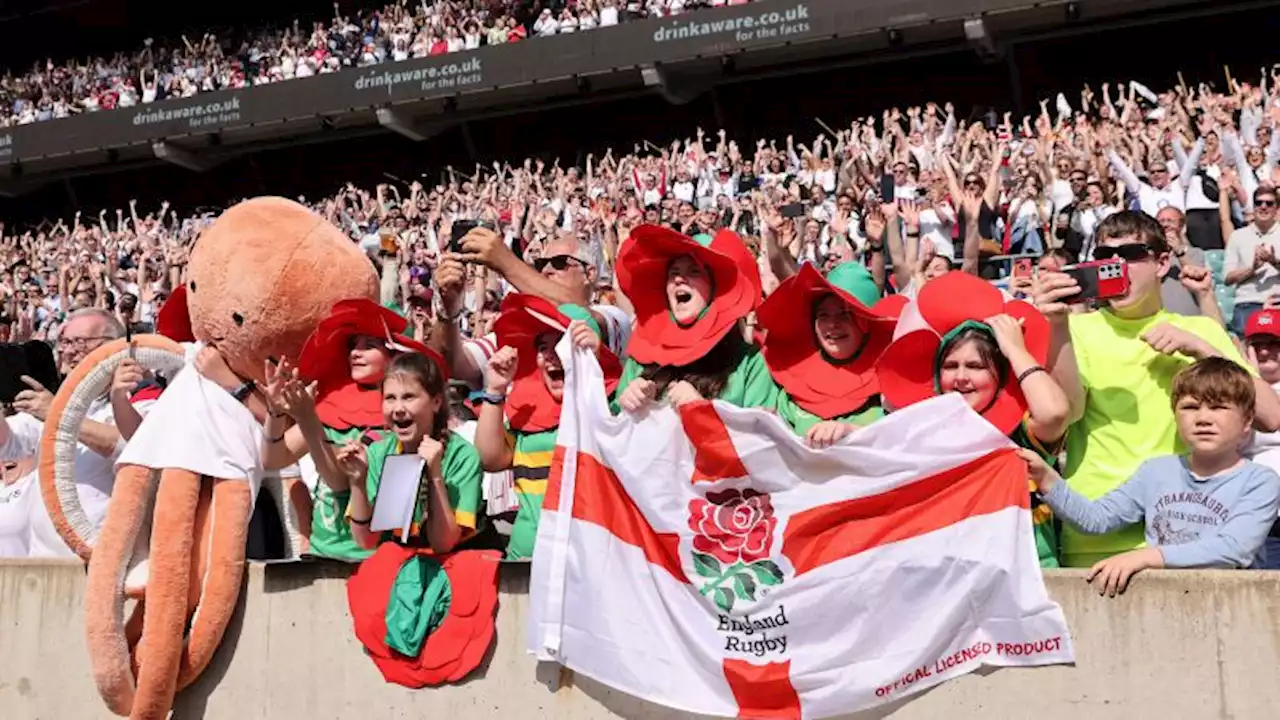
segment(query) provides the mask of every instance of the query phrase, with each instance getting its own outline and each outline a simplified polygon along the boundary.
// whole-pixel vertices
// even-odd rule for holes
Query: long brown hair
[[[641,374],[642,378],[655,382],[658,396],[662,395],[670,384],[682,380],[688,382],[706,399],[715,399],[723,392],[730,376],[738,367],[748,347],[737,328],[731,331],[700,359],[688,365],[679,367],[652,365],[646,366]]]
[[[441,403],[433,418],[429,435],[434,439],[443,443],[448,435],[450,409],[445,377],[438,365],[429,358],[417,352],[407,352],[396,355],[387,366],[383,381],[393,376],[409,377],[431,396],[441,398]]]

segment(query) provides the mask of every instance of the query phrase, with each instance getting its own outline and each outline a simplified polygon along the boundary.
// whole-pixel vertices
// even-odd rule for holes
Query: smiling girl
[[[784,281],[758,311],[758,327],[766,332],[761,349],[773,377],[782,388],[777,401],[777,412],[797,434],[804,435],[810,447],[820,448],[832,445],[857,427],[866,425],[883,416],[874,364],[892,339],[896,316],[879,304],[880,292],[868,270],[857,262],[838,264],[825,279],[811,264],[805,264],[796,275]]]
[[[944,393],[958,393],[972,409],[1021,447],[1034,451],[1054,465],[1068,426],[1069,409],[1066,395],[1043,367],[1048,351],[1049,328],[1046,319],[1029,304],[1016,300],[1007,301],[993,285],[966,273],[952,271],[923,287],[915,305],[904,310],[895,341],[882,354],[876,369],[886,404],[899,409]],[[1057,567],[1057,534],[1051,512],[1033,492],[1032,503],[1037,548],[1042,567]]]
[[[402,540],[390,532],[380,536],[369,530],[385,460],[391,455],[416,454],[424,461],[419,501],[415,507],[408,545],[428,548],[438,556],[449,552],[476,531],[481,495],[481,475],[479,459],[474,448],[460,437],[448,431],[447,379],[441,358],[420,353],[406,353],[391,360],[381,385],[383,422],[390,434],[366,446],[359,440],[349,440],[335,456],[350,484],[350,502],[346,510],[355,542],[369,550],[381,542]]]
[[[620,288],[635,308],[636,326],[629,341],[616,409],[636,412],[663,396],[678,406],[703,399],[719,399],[741,407],[774,407],[778,391],[757,348],[745,341],[739,324],[758,304],[762,296],[761,281],[753,259],[736,233],[722,229],[714,238],[702,234],[691,238],[659,226],[643,225],[635,228],[619,256],[617,271]]]
[[[334,449],[350,441],[372,443],[384,437],[383,399],[379,388],[394,357],[403,352],[429,353],[425,346],[403,335],[407,324],[401,316],[368,300],[349,300],[338,303],[310,337],[299,358],[296,374],[287,361],[267,370],[268,383],[265,389],[272,412],[264,427],[266,468],[279,468],[296,462],[311,493],[310,555],[358,563],[370,553],[356,542],[345,519],[350,492],[348,477],[337,465]],[[315,382],[314,402],[309,393],[284,392],[294,376]]]

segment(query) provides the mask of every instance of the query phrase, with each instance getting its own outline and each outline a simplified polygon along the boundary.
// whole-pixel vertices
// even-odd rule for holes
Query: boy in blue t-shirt
[[[1251,376],[1241,367],[1227,358],[1205,358],[1183,369],[1174,377],[1172,399],[1179,437],[1189,453],[1149,458],[1124,484],[1093,502],[1076,492],[1034,452],[1020,451],[1044,500],[1063,521],[1088,534],[1104,534],[1144,520],[1146,547],[1101,560],[1090,569],[1088,578],[1103,596],[1121,594],[1134,574],[1148,568],[1246,568],[1259,561],[1264,542],[1280,508],[1280,475],[1265,466],[1243,459],[1241,449],[1247,439],[1253,419],[1255,396]]]

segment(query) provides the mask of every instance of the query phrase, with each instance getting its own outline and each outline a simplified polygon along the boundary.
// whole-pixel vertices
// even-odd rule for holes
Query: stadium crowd
[[[291,27],[207,33],[197,39],[182,36],[166,44],[148,38],[141,49],[108,57],[44,60],[24,73],[6,72],[0,81],[0,126],[20,125],[88,112],[126,107],[223,89],[242,88],[360,67],[475,49],[484,46],[589,30],[635,19],[672,16],[700,8],[745,4],[751,0],[496,0],[422,0],[416,5],[400,0],[383,7],[344,13],[335,1],[331,19],[311,23],[309,28],[296,19]]]
[[[1280,102],[1275,69],[1221,88],[1180,85],[1157,93],[1136,82],[1056,95],[1029,117],[997,116],[964,123],[948,103],[890,109],[809,138],[737,139],[699,128],[665,146],[637,145],[588,156],[582,168],[528,160],[450,172],[448,183],[343,187],[309,205],[359,242],[381,274],[383,307],[407,319],[406,337],[438,353],[452,377],[453,428],[474,441],[476,484],[491,524],[454,516],[423,541],[447,551],[474,531],[519,560],[530,556],[554,439],[556,386],[564,374],[537,331],[523,349],[502,344],[504,309],[515,297],[582,309],[570,327],[575,342],[621,360],[614,410],[635,411],[663,395],[676,404],[707,397],[775,411],[814,447],[827,446],[891,410],[939,392],[957,392],[1026,451],[1041,563],[1095,567],[1101,589],[1113,593],[1144,567],[1279,567],[1280,411],[1280,269],[1276,187],[1280,180]],[[55,344],[64,373],[107,339],[150,330],[169,292],[181,285],[190,247],[211,217],[180,217],[166,203],[3,231],[4,339]],[[295,32],[246,43],[235,61],[209,54],[201,72],[188,72],[199,49],[143,55],[188,67],[156,82],[181,93],[214,86],[251,66],[253,78],[286,79],[282,51],[320,59],[311,72],[420,51],[423,32],[467,43],[491,37],[488,26],[452,2],[335,20],[306,39]],[[265,431],[312,491],[311,549],[316,556],[359,561],[378,540],[361,527],[371,513],[362,478],[376,460],[343,432],[308,433],[314,403],[284,380],[266,398],[274,410]],[[0,442],[7,463],[0,503],[0,554],[60,554],[56,537],[41,535],[32,445],[52,395],[36,385],[19,394]],[[794,329],[797,308],[814,316],[793,346],[811,348],[809,361],[847,366],[860,383],[878,375],[880,392],[818,401],[776,362],[778,341]],[[936,332],[931,352],[894,347],[892,296],[916,301],[923,312],[940,301],[986,307],[991,292],[997,311]],[[710,315],[742,321],[743,332],[700,339],[700,354],[681,355],[644,328],[657,302],[676,328]],[[1125,293],[1077,303],[1081,278],[1062,269],[1091,261],[1122,260],[1129,283]],[[551,393],[519,399],[552,414],[540,424],[517,427],[505,407],[534,357]],[[444,392],[443,373],[352,337],[352,378],[363,352],[388,354],[371,366],[400,368],[431,395]],[[146,404],[126,402],[140,377],[135,368],[121,371],[101,417],[127,436]],[[689,247],[671,258],[665,287],[646,287],[621,259]],[[602,3],[563,7],[556,24],[612,9],[673,13],[694,3]],[[935,382],[916,388],[904,367],[922,359]],[[108,69],[76,92],[133,80]],[[722,290],[745,283],[759,288],[731,307]],[[458,454],[433,440],[423,452],[433,463]],[[1047,349],[1037,358],[1030,328],[1043,321]],[[872,340],[888,346],[878,363],[859,354]]]

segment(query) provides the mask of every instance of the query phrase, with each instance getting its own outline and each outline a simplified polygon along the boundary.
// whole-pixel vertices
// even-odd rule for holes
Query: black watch
[[[241,403],[256,389],[256,385],[252,379],[241,384],[231,391],[231,396]]]

